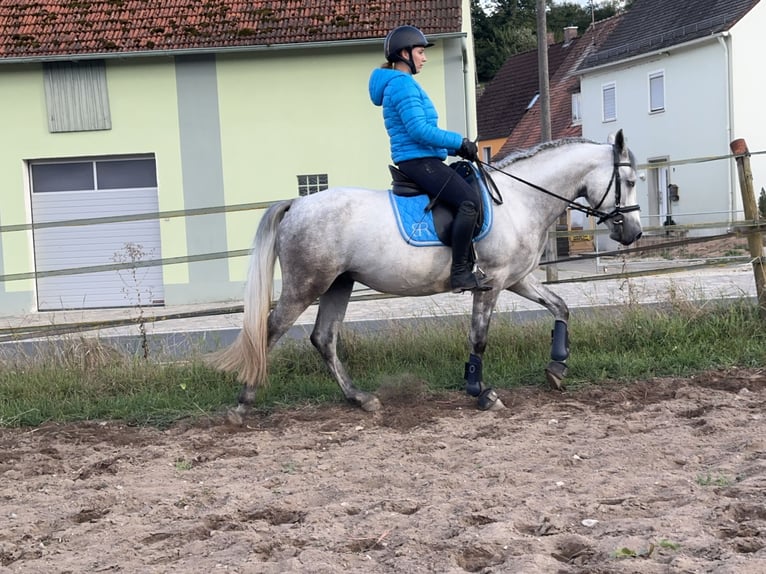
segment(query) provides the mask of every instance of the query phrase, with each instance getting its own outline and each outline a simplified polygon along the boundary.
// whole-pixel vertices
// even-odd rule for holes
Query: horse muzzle
[[[630,233],[626,233],[625,228],[619,229],[613,229],[610,234],[610,238],[620,243],[625,246],[630,245],[639,239],[642,235],[642,231],[640,230]]]
[[[609,221],[610,233],[610,238],[626,246],[630,245],[639,239],[642,235],[642,228],[637,217],[626,218],[620,216]]]

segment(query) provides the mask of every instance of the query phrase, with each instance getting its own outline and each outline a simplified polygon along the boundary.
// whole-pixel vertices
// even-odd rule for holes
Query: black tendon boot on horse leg
[[[465,364],[464,379],[466,393],[477,398],[477,407],[481,410],[495,410],[504,409],[505,407],[495,391],[491,388],[484,385],[482,371],[482,358],[474,354],[470,354],[469,361]]]
[[[551,360],[547,366],[545,371],[548,382],[555,390],[564,391],[565,389],[563,382],[568,370],[566,361],[569,355],[569,343],[567,323],[561,320],[556,320],[554,324],[554,328],[551,333]]]
[[[462,202],[459,208],[452,225],[452,261],[450,283],[452,291],[457,293],[469,290],[478,290],[483,291],[492,289],[487,283],[488,279],[484,277],[478,277],[473,271],[474,262],[472,255],[472,240],[478,215],[477,211],[471,202]]]

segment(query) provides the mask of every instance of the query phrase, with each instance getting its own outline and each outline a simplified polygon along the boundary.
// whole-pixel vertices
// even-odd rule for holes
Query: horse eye
[[[631,188],[634,188],[636,184],[636,181],[634,180],[630,180],[625,183]]]

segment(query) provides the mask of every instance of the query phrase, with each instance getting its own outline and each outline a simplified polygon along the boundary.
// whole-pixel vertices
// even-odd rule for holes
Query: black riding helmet
[[[389,32],[385,40],[384,49],[385,57],[388,62],[393,62],[400,61],[406,63],[410,68],[413,75],[417,73],[412,58],[412,49],[415,47],[429,47],[434,45],[428,41],[422,31],[413,26],[408,25],[404,25],[396,28]],[[409,56],[409,60],[402,57],[400,53],[402,49],[407,50]]]

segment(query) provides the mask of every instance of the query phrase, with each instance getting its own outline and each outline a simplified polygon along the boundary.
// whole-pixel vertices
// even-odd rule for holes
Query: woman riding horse
[[[425,49],[432,45],[418,28],[411,26],[398,26],[387,35],[384,46],[386,64],[372,72],[369,82],[370,97],[376,106],[382,106],[385,125],[390,141],[392,159],[400,171],[416,183],[432,198],[447,204],[456,213],[451,232],[452,256],[450,283],[453,292],[491,289],[488,278],[473,272],[472,241],[480,207],[481,198],[469,184],[444,162],[449,152],[471,161],[477,160],[477,147],[475,143],[455,132],[440,129],[437,124],[438,114],[430,98],[413,76],[420,72],[427,59]]]

